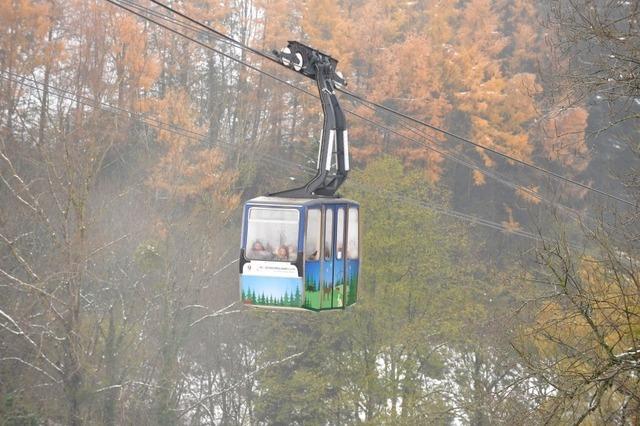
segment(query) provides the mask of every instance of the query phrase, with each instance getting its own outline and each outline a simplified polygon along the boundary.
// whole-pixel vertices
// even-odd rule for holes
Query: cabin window
[[[305,260],[320,260],[321,223],[321,209],[309,209],[307,215],[307,224],[305,242]]]
[[[358,259],[359,255],[358,236],[358,212],[357,208],[350,207],[348,211],[348,229],[347,252],[347,259]]]
[[[344,236],[345,216],[345,212],[344,208],[339,208],[337,211],[336,234],[336,259],[340,260],[344,258]]]
[[[291,262],[297,260],[299,219],[299,212],[295,209],[251,207],[248,212],[248,223],[246,257],[251,260],[287,261]]]
[[[325,213],[325,228],[324,251],[324,256],[325,260],[330,260],[332,256],[333,229],[333,209],[327,209]]]

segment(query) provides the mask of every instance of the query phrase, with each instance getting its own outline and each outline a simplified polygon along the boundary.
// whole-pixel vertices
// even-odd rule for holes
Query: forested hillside
[[[412,0],[305,0],[0,0],[0,425],[81,424],[248,424],[357,424],[610,424],[631,425],[640,423],[640,226],[638,211],[640,196],[640,4],[636,1]],[[362,269],[356,305],[337,312],[292,312],[249,309],[239,302],[237,263],[243,203],[250,198],[303,184],[314,173],[323,115],[312,81],[255,53],[284,48],[289,40],[299,40],[336,58],[350,90],[372,103],[341,92],[338,96],[348,120],[352,170],[340,194],[360,202]],[[239,42],[232,42],[162,7],[161,2]]]

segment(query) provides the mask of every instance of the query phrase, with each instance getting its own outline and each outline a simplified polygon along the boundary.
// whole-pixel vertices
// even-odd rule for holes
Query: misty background
[[[247,309],[239,303],[237,263],[243,201],[301,184],[313,174],[323,117],[313,82],[215,35],[147,0],[0,0],[0,425],[154,424],[400,424],[637,424],[640,419],[640,307],[639,230],[640,42],[638,1],[564,0],[365,1],[288,0],[170,1],[172,7],[261,52],[284,48],[289,40],[299,40],[334,57],[354,93],[503,154],[510,159],[341,94],[338,98],[347,112],[353,170],[340,193],[361,203],[362,272],[357,305],[344,311],[319,313],[277,312]]]

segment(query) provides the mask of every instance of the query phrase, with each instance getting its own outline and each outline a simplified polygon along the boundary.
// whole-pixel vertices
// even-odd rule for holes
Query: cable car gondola
[[[345,117],[335,95],[335,86],[346,84],[336,70],[337,61],[326,54],[297,42],[290,41],[287,48],[276,54],[284,65],[316,81],[324,114],[324,118],[316,174],[306,185],[249,200],[244,204],[239,267],[240,271],[240,292],[243,303],[253,306],[275,308],[319,310],[343,309],[356,302],[359,270],[359,206],[357,202],[339,197],[336,192],[346,178],[349,170],[348,139]]]

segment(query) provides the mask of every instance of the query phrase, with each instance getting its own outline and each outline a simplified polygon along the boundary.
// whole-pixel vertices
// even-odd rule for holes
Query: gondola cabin
[[[269,196],[254,198],[244,205],[240,263],[240,290],[243,303],[254,306],[277,308],[320,310],[342,309],[356,302],[359,267],[359,206],[356,202],[341,198],[298,199]]]
[[[277,54],[284,65],[316,81],[324,117],[318,156],[316,174],[303,186],[252,199],[244,204],[240,254],[240,293],[242,301],[247,305],[277,308],[320,310],[342,309],[356,302],[359,270],[359,206],[356,202],[338,197],[335,193],[348,176],[349,168],[348,137],[345,117],[335,93],[335,84],[347,84],[335,69],[337,61],[324,53],[299,43],[290,41],[287,48]]]

